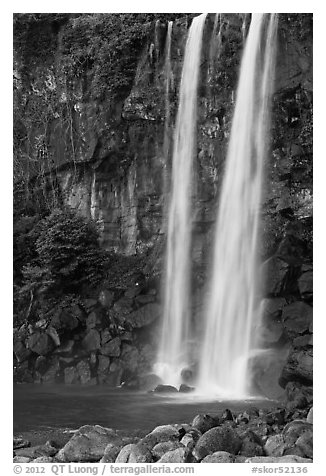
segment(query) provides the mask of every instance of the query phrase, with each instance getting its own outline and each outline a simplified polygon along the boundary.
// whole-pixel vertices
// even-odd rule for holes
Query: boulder
[[[42,383],[45,384],[51,384],[55,383],[59,375],[60,371],[60,364],[59,359],[56,357],[52,359],[47,370],[42,376]]]
[[[94,311],[92,311],[88,316],[86,320],[86,325],[87,329],[94,329],[96,326],[98,319],[97,313]]]
[[[31,350],[27,349],[23,342],[21,340],[17,340],[14,344],[13,348],[14,352],[16,358],[18,363],[20,363],[26,361],[32,355]]]
[[[89,363],[86,361],[81,361],[77,364],[76,368],[78,375],[82,384],[86,384],[90,382],[91,378],[91,373]]]
[[[133,337],[131,332],[126,331],[126,332],[123,333],[119,336],[122,342],[126,342],[131,343],[133,341]]]
[[[286,449],[291,448],[295,446],[298,439],[300,437],[304,434],[307,434],[312,440],[313,428],[311,424],[304,420],[293,420],[286,425],[283,430],[282,434],[286,447]]]
[[[31,462],[35,463],[50,463],[55,461],[53,457],[47,456],[42,456],[38,457]]]
[[[32,459],[28,457],[20,456],[14,456],[13,461],[13,463],[27,463],[31,462]]]
[[[245,411],[245,412],[239,414],[235,419],[236,423],[239,424],[243,423],[246,424],[249,422],[250,418],[249,414]]]
[[[164,454],[168,452],[184,446],[177,440],[167,440],[169,441],[162,442],[155,445],[151,450],[152,455],[157,459],[160,459]]]
[[[101,333],[101,345],[103,345],[110,341],[113,338],[111,333],[109,329],[107,328],[105,328]]]
[[[179,441],[180,434],[178,428],[172,425],[162,425],[155,428],[152,432],[148,434],[142,439],[142,443],[146,445],[151,450],[156,444],[168,441]]]
[[[155,303],[150,303],[141,307],[137,310],[132,312],[126,317],[126,321],[134,328],[141,328],[148,325],[152,323],[160,317],[161,313],[161,308],[159,304]]]
[[[64,383],[67,384],[73,384],[77,383],[78,379],[78,372],[76,368],[74,367],[66,367],[64,370]]]
[[[108,371],[110,364],[110,358],[106,356],[102,355],[99,355],[98,358],[98,372],[101,373],[105,373]]]
[[[99,332],[96,329],[90,328],[84,338],[82,342],[82,346],[84,347],[87,352],[90,352],[101,348],[101,340]]]
[[[77,431],[61,450],[56,454],[56,460],[60,462],[97,462],[103,457],[106,447],[110,444],[116,446],[124,444],[121,439],[114,430],[96,425],[95,426],[85,425],[78,429]]]
[[[266,455],[269,456],[279,457],[283,456],[285,449],[285,444],[283,436],[281,434],[277,434],[269,437],[265,443],[264,448]]]
[[[284,388],[287,382],[296,381],[309,385],[311,385],[313,380],[313,352],[311,348],[307,349],[292,349],[289,355],[286,363],[282,371],[279,381],[280,385]]]
[[[299,277],[298,281],[298,285],[301,297],[305,300],[310,301],[312,297],[313,293],[313,271],[309,271],[304,273]]]
[[[220,419],[222,423],[223,422],[230,421],[234,421],[234,416],[231,411],[232,410],[226,409],[225,409],[222,414]]]
[[[200,437],[202,435],[200,431],[193,428],[190,428],[181,439],[180,442],[182,444],[192,451]]]
[[[262,300],[263,316],[267,319],[274,319],[281,316],[282,312],[283,309],[286,304],[286,302],[285,298],[281,297],[277,297],[275,298],[266,298]]]
[[[113,463],[115,462],[118,455],[121,450],[121,446],[119,444],[118,446],[111,443],[109,443],[106,447],[102,459],[101,457],[100,463]]]
[[[159,384],[159,386],[158,384],[154,390],[154,392],[159,393],[174,393],[178,392],[178,389],[176,387],[169,385]]]
[[[287,284],[287,276],[290,268],[288,263],[281,259],[275,256],[273,256],[264,262],[262,266],[262,273],[266,278],[265,285],[266,293],[270,295],[277,296],[282,294],[286,290]]]
[[[192,462],[192,455],[188,448],[187,448],[183,446],[172,450],[171,450],[165,453],[158,461],[158,463],[183,463]]]
[[[125,370],[127,370],[132,373],[135,373],[138,367],[138,363],[139,355],[138,349],[134,346],[124,343],[122,345],[120,359],[122,363]]]
[[[285,330],[287,334],[290,338],[294,338],[304,333],[309,331],[309,327],[313,317],[313,310],[311,306],[302,301],[297,301],[285,307],[284,306],[282,317],[283,325]]]
[[[122,447],[119,452],[116,458],[115,462],[118,463],[127,463],[129,459],[130,454],[132,450],[136,445],[137,444],[131,443],[133,444],[128,444]]]
[[[300,384],[302,383],[291,381],[293,382],[288,382],[286,386],[286,396],[288,401],[290,402],[294,402],[295,403],[294,407],[297,408],[297,404],[300,400],[301,402],[303,396],[308,403],[309,404],[311,404],[313,400],[313,391],[312,386],[307,386]]]
[[[264,451],[262,445],[262,440],[257,434],[250,430],[247,430],[241,435],[242,443],[240,451],[240,454],[243,455],[250,457],[251,456],[262,456],[264,455]]]
[[[49,365],[48,360],[45,356],[40,356],[42,355],[38,356],[36,360],[35,359],[34,369],[42,374],[44,374],[46,371]]]
[[[39,355],[46,355],[51,352],[54,348],[54,343],[51,337],[45,332],[38,331],[30,335],[27,341],[27,347],[33,352]]]
[[[311,407],[308,413],[307,418],[307,422],[311,424],[313,424],[313,407]]]
[[[313,335],[311,334],[306,334],[295,338],[292,343],[294,348],[311,347],[313,346]]]
[[[19,449],[15,451],[16,455],[16,456],[20,456],[27,457],[31,459],[34,459],[38,457],[43,456],[51,457],[55,455],[58,451],[58,448],[53,445],[49,440],[45,444],[26,448]]]
[[[195,387],[192,387],[185,384],[181,384],[179,388],[179,392],[184,393],[189,393],[195,391]]]
[[[236,459],[235,455],[232,454],[228,452],[222,451],[218,451],[214,453],[205,457],[201,462],[202,463],[234,463]]]
[[[109,308],[112,306],[114,298],[114,294],[112,291],[108,290],[102,290],[99,295],[99,297],[98,299],[101,304],[104,308]]]
[[[263,300],[262,304],[263,312],[262,321],[262,325],[260,331],[262,341],[266,344],[276,344],[281,338],[283,334],[283,326],[281,317],[283,308],[286,304],[286,300],[280,297],[278,298],[268,298]]]
[[[276,318],[273,320],[263,320],[263,324],[261,329],[260,336],[265,346],[267,346],[273,344],[277,344],[281,339],[284,333],[284,330],[282,322],[280,318]]]
[[[224,425],[218,427],[212,428],[202,435],[199,439],[193,451],[195,458],[199,461],[203,459],[207,455],[215,453],[217,451],[224,451],[228,452],[232,454],[237,454],[241,448],[242,442],[236,431],[228,425]]]
[[[68,354],[72,352],[73,350],[74,344],[74,340],[71,339],[64,342],[58,347],[54,350],[54,353],[57,354]]]
[[[192,427],[198,430],[203,434],[210,429],[219,425],[219,421],[218,417],[215,418],[210,415],[206,414],[200,414],[196,416],[195,416],[191,424]]]
[[[306,432],[303,434],[296,440],[295,447],[299,449],[303,457],[312,458],[313,458],[313,438],[312,431],[308,431],[310,432]]]
[[[116,459],[115,463],[150,463],[154,462],[153,457],[147,446],[141,443],[136,444],[129,444],[123,447],[120,451]]]
[[[46,330],[46,332],[52,339],[56,347],[59,347],[61,342],[60,343],[60,338],[58,334],[56,329],[52,326],[48,326]]]
[[[110,364],[109,373],[105,379],[105,383],[113,387],[119,386],[121,383],[121,379],[123,372],[123,370],[119,361],[115,361]]]
[[[116,313],[124,316],[128,314],[132,311],[133,305],[133,298],[127,297],[125,296],[116,301],[113,307],[113,311],[117,312]]]
[[[51,326],[58,330],[63,329],[69,330],[73,330],[77,328],[79,326],[80,322],[78,318],[71,313],[70,313],[66,310],[62,310],[62,311],[56,314],[51,320]]]
[[[101,354],[106,356],[115,357],[119,357],[120,355],[121,350],[120,352],[121,341],[119,337],[116,337],[105,344],[101,346],[100,351]]]

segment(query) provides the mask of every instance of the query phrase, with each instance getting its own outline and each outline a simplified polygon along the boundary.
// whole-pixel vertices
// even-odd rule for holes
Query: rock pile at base
[[[250,410],[237,415],[228,410],[219,416],[203,414],[195,416],[191,423],[175,424],[158,426],[142,438],[138,436],[122,436],[116,430],[96,425],[85,425],[78,429],[64,446],[60,448],[54,442],[48,441],[42,445],[31,447],[27,441],[19,437],[14,437],[14,462],[66,462],[139,463],[237,463],[276,462],[311,463],[313,454],[313,439],[312,406],[290,411],[285,408],[270,410]]]

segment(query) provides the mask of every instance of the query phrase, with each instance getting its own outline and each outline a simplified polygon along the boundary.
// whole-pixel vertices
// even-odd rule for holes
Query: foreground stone
[[[49,463],[54,461],[54,458],[53,457],[45,456],[41,456],[37,458],[32,461],[34,463]]]
[[[154,392],[161,393],[177,393],[178,391],[178,389],[176,387],[168,385],[158,384],[154,390]]]
[[[228,452],[223,451],[219,451],[205,457],[201,462],[202,463],[234,463],[236,459],[235,455],[231,454]]]
[[[241,448],[242,442],[240,438],[234,429],[229,426],[219,426],[221,427],[216,427],[209,430],[200,437],[194,449],[193,453],[196,459],[200,461],[206,456],[214,453],[218,451],[224,451],[228,452],[232,454],[237,454]]]
[[[192,427],[198,430],[203,434],[212,428],[217,426],[219,423],[218,419],[211,416],[207,414],[199,414],[193,419],[192,423]]]
[[[119,453],[115,461],[117,463],[150,463],[154,461],[151,453],[148,448],[144,445],[140,443],[141,444],[129,444],[123,447]]]
[[[13,459],[13,463],[28,463],[32,461],[32,459],[28,457],[20,456],[15,456]]]
[[[113,444],[109,443],[105,449],[104,454],[100,461],[100,463],[113,463],[115,462],[118,455],[121,450],[121,446],[116,446]]]
[[[93,426],[85,425],[79,429],[63,448],[60,450],[56,456],[56,460],[62,462],[92,462],[99,461],[103,456],[106,448],[109,443],[116,445],[122,445],[123,443],[120,437],[116,434],[114,430],[102,427],[98,425]]]
[[[142,443],[146,445],[150,450],[159,443],[170,441],[179,441],[180,434],[177,428],[172,425],[162,425],[155,428],[152,432],[147,435],[142,439]]]
[[[159,460],[158,463],[183,463],[192,462],[193,460],[190,450],[185,447],[181,447],[174,450],[169,451],[162,456]]]
[[[313,407],[311,407],[307,416],[307,422],[311,424],[313,424]]]
[[[187,431],[180,441],[180,443],[181,443],[189,449],[192,450],[195,446],[197,442],[202,435],[200,431],[194,428],[192,428],[188,431]]]
[[[24,448],[19,449],[15,451],[16,455],[16,456],[27,457],[31,459],[34,459],[38,457],[51,457],[55,455],[58,451],[58,447],[57,449],[51,442],[47,441],[44,445],[40,445],[32,447]]]
[[[153,455],[156,459],[160,459],[163,455],[170,451],[172,451],[178,448],[183,448],[186,446],[176,440],[170,440],[156,444],[151,451]]]

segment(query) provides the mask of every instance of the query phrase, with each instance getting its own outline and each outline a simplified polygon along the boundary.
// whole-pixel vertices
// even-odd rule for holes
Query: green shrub
[[[21,271],[22,279],[16,280],[14,292],[15,312],[21,316],[18,320],[35,320],[53,311],[64,302],[74,300],[83,295],[84,290],[89,291],[101,282],[105,275],[109,254],[98,246],[98,232],[94,223],[70,210],[62,210],[56,209],[48,216],[39,221],[35,226],[19,236],[19,229],[23,230],[22,226],[16,230],[16,243],[21,246],[15,249],[21,249],[23,245],[28,243],[31,251],[22,258],[19,254],[15,259],[24,266]]]
[[[89,221],[70,210],[61,211],[57,209],[39,223],[32,231],[36,237],[35,244],[37,258],[31,266],[25,268],[23,273],[28,282],[42,282],[42,292],[60,293],[64,290],[69,293],[79,290],[82,285],[96,285],[103,277],[108,253],[100,249],[98,242],[98,232],[94,223]]]

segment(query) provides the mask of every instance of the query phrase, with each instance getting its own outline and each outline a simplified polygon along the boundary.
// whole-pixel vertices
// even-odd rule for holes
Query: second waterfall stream
[[[257,331],[259,327],[261,288],[260,264],[258,258],[260,223],[260,211],[264,178],[264,164],[268,141],[269,111],[275,65],[277,18],[275,14],[253,14],[241,64],[240,74],[230,138],[218,207],[212,269],[207,299],[204,332],[199,365],[199,376],[197,391],[208,396],[218,395],[227,398],[243,398],[249,395],[251,379],[250,370],[250,361],[259,347],[259,336]]]

